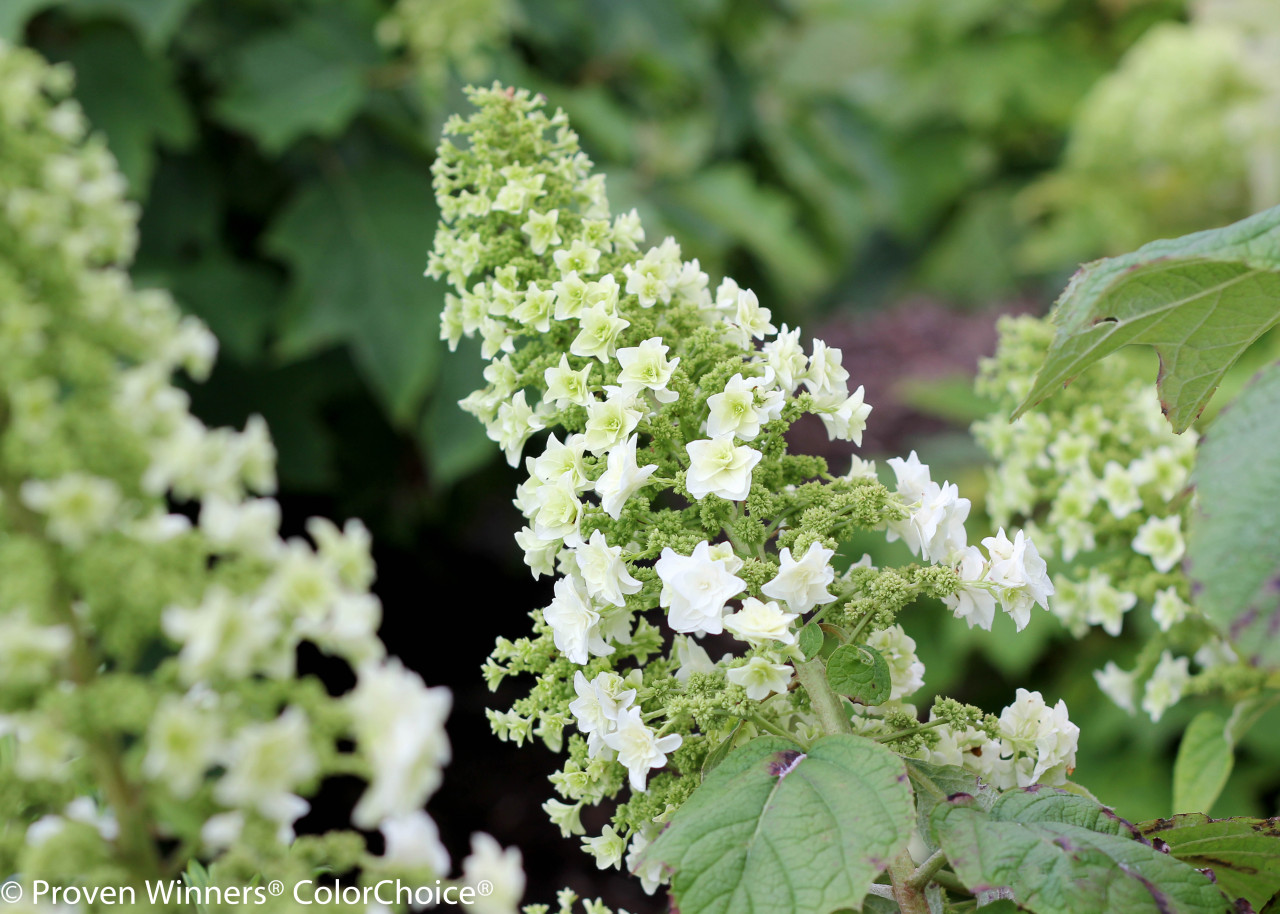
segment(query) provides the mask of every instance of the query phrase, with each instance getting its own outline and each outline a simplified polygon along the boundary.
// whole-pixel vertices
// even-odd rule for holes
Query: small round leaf
[[[799,646],[806,660],[811,660],[818,655],[822,648],[824,640],[824,634],[819,626],[815,624],[808,624],[801,629],[798,640]]]
[[[836,649],[829,657],[827,663],[827,679],[833,690],[865,705],[878,705],[889,699],[892,685],[888,664],[879,652],[865,644],[851,645],[846,644]]]

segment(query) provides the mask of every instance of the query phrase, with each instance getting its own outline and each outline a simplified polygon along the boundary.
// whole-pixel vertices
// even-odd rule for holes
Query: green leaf
[[[1280,892],[1280,818],[1264,820],[1243,818],[1213,819],[1198,813],[1188,813],[1140,824],[1137,829],[1159,847],[1164,845],[1172,856],[1196,868],[1211,869],[1220,889],[1232,898],[1245,898],[1257,912]]]
[[[1226,721],[1214,711],[1203,711],[1194,718],[1184,732],[1175,763],[1173,777],[1173,809],[1183,811],[1208,813],[1228,780],[1234,764],[1233,745],[1226,732]]]
[[[958,795],[935,809],[932,827],[958,878],[973,891],[980,905],[988,899],[1006,898],[1037,914],[1094,914],[1108,910],[1133,914],[1205,914],[1228,911],[1226,899],[1204,874],[1129,835],[1132,827],[1088,799],[1042,787],[1006,792],[987,813],[970,798]]]
[[[858,908],[876,876],[907,846],[914,816],[904,760],[868,739],[848,735],[821,737],[803,754],[785,740],[769,737],[754,740],[728,755],[673,816],[669,826],[644,853],[645,862],[660,861],[672,870],[672,905],[684,914],[733,914],[750,911],[778,914],[823,914],[843,908]]]
[[[1280,702],[1280,691],[1265,691],[1239,701],[1233,709],[1232,714],[1227,723],[1226,731],[1228,739],[1234,743],[1239,743],[1269,710]]]
[[[663,196],[673,214],[682,209],[709,228],[722,232],[737,241],[761,261],[776,285],[794,300],[813,294],[826,278],[826,269],[817,253],[815,242],[806,236],[792,201],[778,191],[757,183],[743,164],[726,164],[704,169],[696,177],[669,188]]]
[[[221,347],[246,364],[261,358],[263,345],[275,316],[281,295],[281,283],[275,274],[260,263],[238,261],[220,252],[189,264],[173,268],[167,273],[166,282],[180,305],[203,320],[216,335]]]
[[[888,700],[892,686],[891,675],[887,662],[879,652],[865,644],[855,645],[845,644],[833,651],[827,661],[827,679],[833,690],[865,705],[876,705]]]
[[[811,660],[818,655],[823,646],[825,639],[822,629],[816,624],[807,624],[799,632],[798,645],[806,660]]]
[[[66,59],[76,71],[76,95],[93,127],[104,133],[135,198],[146,197],[155,163],[157,144],[176,150],[187,148],[195,138],[195,123],[184,99],[177,88],[171,66],[167,60],[153,56],[141,47],[130,31],[114,26],[86,29],[68,48]]]
[[[68,12],[80,19],[87,19],[110,16],[129,24],[152,52],[161,52],[182,24],[188,12],[198,0],[75,0],[64,5]]]
[[[998,792],[984,784],[977,776],[965,769],[955,766],[934,765],[917,759],[907,758],[906,763],[916,799],[917,824],[920,836],[931,851],[939,849],[931,828],[931,818],[934,810],[955,794],[966,794],[974,798],[980,808],[989,809],[999,796]]]
[[[1280,363],[1261,372],[1214,421],[1201,444],[1192,480],[1198,494],[1197,508],[1189,526],[1187,556],[1195,603],[1211,621],[1227,632],[1243,659],[1258,666],[1280,667],[1280,551],[1280,514],[1273,509],[1280,500],[1280,408]]]
[[[481,356],[479,343],[473,339],[463,339],[456,354],[449,356],[450,371],[442,372],[418,432],[418,441],[426,456],[430,483],[434,491],[440,492],[476,469],[494,460],[496,452],[481,423],[458,407],[458,401],[473,391],[484,386],[483,367],[486,363]]]
[[[438,339],[438,323],[443,291],[422,279],[423,257],[437,220],[428,173],[380,159],[376,166],[337,174],[309,185],[286,207],[268,233],[265,247],[294,268],[293,288],[286,303],[279,348],[285,358],[299,358],[339,343],[350,345],[356,363],[394,421],[403,426],[413,421],[435,375],[442,346]]]
[[[258,36],[244,43],[232,58],[228,92],[213,107],[220,120],[251,135],[268,154],[277,155],[308,133],[330,138],[342,132],[362,105],[366,94],[365,75],[368,68],[380,60],[371,24],[355,20],[337,7],[292,21],[286,28]]]
[[[1064,790],[1037,786],[1004,792],[991,806],[990,813],[993,820],[1025,823],[1048,822],[1068,825],[1103,834],[1132,838],[1138,836],[1135,826],[1115,814],[1112,810],[1086,797]]]
[[[844,633],[838,626],[825,622],[821,622],[817,625],[823,636],[823,642],[818,654],[819,658],[825,660],[838,648],[844,643]]]
[[[1092,364],[1123,345],[1132,343],[1153,345],[1162,362],[1156,382],[1165,412],[1177,433],[1185,430],[1204,408],[1233,362],[1260,336],[1280,320],[1280,206],[1226,227],[1146,244],[1133,253],[1088,264],[1076,273],[1054,308],[1057,333],[1030,393],[1015,412],[1015,418]]]

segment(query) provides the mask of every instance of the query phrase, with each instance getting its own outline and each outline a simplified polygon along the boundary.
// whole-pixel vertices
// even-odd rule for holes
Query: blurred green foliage
[[[273,392],[265,408],[300,437],[282,446],[285,484],[319,490],[334,483],[335,447],[326,419],[336,409],[365,410],[370,396],[402,439],[414,440],[438,489],[467,472],[490,453],[451,402],[469,384],[442,376],[435,323],[442,292],[419,278],[435,220],[428,174],[440,123],[459,106],[461,84],[497,78],[538,89],[570,113],[591,155],[608,171],[615,208],[638,206],[660,233],[674,233],[713,273],[730,269],[793,322],[814,308],[852,300],[871,305],[914,288],[965,301],[1007,296],[1029,278],[1014,258],[1017,194],[1056,164],[1079,101],[1148,27],[1181,14],[1183,0],[1045,0],[1011,5],[1001,0],[669,0],[641,3],[564,0],[11,0],[0,11],[0,34],[76,66],[79,96],[94,124],[106,134],[145,213],[136,278],[173,289],[182,304],[209,322],[224,344],[224,367],[204,397],[227,410],[249,379]]]

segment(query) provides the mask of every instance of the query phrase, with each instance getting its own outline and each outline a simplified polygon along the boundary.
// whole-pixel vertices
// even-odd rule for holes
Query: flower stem
[[[936,851],[915,870],[908,881],[909,885],[916,889],[924,889],[932,880],[935,874],[947,863],[947,858],[941,849]]]
[[[947,721],[943,719],[939,719],[930,721],[885,735],[876,737],[876,741],[882,743],[886,743],[922,732],[946,725]]]
[[[796,662],[797,673],[823,726],[824,731],[830,734],[852,734],[852,726],[839,698],[830,687],[826,679],[825,666],[818,660]]]
[[[766,719],[758,711],[752,711],[744,718],[763,730],[796,743],[807,750],[807,744],[796,735],[785,730],[776,724]]]

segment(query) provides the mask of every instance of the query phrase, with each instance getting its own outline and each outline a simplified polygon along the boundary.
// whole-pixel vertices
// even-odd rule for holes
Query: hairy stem
[[[797,675],[809,696],[814,709],[818,714],[825,732],[829,734],[852,734],[852,726],[839,698],[830,687],[826,679],[825,667],[820,660],[796,662]]]
[[[922,887],[917,887],[911,883],[917,870],[908,850],[903,850],[890,865],[889,872],[892,882],[894,898],[903,914],[930,914],[928,902]]]

